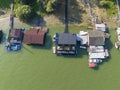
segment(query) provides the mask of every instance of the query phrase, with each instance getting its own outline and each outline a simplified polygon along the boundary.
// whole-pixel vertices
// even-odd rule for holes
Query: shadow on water
[[[4,44],[6,42],[6,38],[7,34],[3,32],[3,35],[2,40],[0,44]]]
[[[24,45],[23,43],[22,48],[23,48],[27,51],[32,54],[34,54],[32,51],[25,46]]]
[[[104,61],[107,61],[111,59],[110,50],[111,52],[111,50],[114,46],[111,40],[111,38],[107,38],[105,41],[105,48],[107,48],[109,52],[109,58],[108,58]],[[110,34],[109,28],[108,27],[106,32]]]
[[[94,68],[94,70],[98,70],[100,66],[102,66],[105,62],[109,62],[111,59],[111,53],[110,52],[111,50],[114,46],[111,40],[111,38],[107,38],[105,41],[105,49],[108,49],[109,57],[105,58],[102,63],[99,64],[98,67]],[[109,29],[108,27],[106,33],[109,33],[110,35]]]
[[[107,39],[105,43],[106,43],[106,48],[108,49],[109,53],[109,58],[106,59],[106,61],[110,60],[111,59],[111,55],[110,52],[114,45],[113,44],[110,39]]]
[[[77,45],[77,57],[80,58],[81,58],[85,55],[87,55],[87,50],[85,49],[80,48],[80,44],[78,42]]]
[[[95,66],[97,67],[91,68],[96,71],[99,70],[99,65]]]

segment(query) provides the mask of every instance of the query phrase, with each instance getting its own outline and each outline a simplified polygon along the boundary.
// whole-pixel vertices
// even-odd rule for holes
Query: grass
[[[107,43],[109,47],[111,58],[107,61],[100,65],[98,69],[97,70],[91,69],[88,66],[88,56],[84,50],[80,49],[77,57],[71,56],[70,57],[64,56],[57,56],[52,53],[52,47],[53,45],[52,40],[52,36],[57,32],[63,32],[65,26],[61,25],[49,25],[49,32],[45,46],[39,46],[41,47],[35,46],[30,46],[23,44],[23,49],[19,52],[9,52],[5,51],[4,47],[4,43],[0,45],[0,90],[119,90],[120,86],[120,82],[119,78],[120,74],[119,68],[120,62],[119,57],[120,59],[120,51],[115,49],[113,44],[116,40],[116,36],[115,32],[112,28],[109,30],[111,35],[111,40]],[[74,25],[70,25],[69,30],[70,28],[70,32],[75,33],[77,33],[87,27],[81,27]],[[0,23],[1,28],[5,30],[4,31],[6,34],[8,31],[8,27],[7,29],[5,25],[2,21],[2,23]],[[20,27],[22,25],[20,22],[16,22],[14,27]],[[29,28],[29,26],[24,24],[25,28],[26,27]]]

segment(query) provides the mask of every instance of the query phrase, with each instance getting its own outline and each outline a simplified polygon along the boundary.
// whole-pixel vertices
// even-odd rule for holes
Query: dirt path
[[[8,21],[9,19],[9,17],[5,17],[7,18],[0,18],[0,22]]]

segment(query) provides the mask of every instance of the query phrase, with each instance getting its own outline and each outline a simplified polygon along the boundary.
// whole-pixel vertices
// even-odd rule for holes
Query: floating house
[[[23,42],[26,44],[33,44],[44,45],[45,41],[45,37],[48,29],[46,28],[37,27],[34,27],[30,28],[30,30],[27,30],[24,34]]]
[[[56,51],[55,53],[58,55],[66,55],[64,54],[69,55],[76,55],[77,54],[76,49],[76,35],[75,34],[65,33],[58,33],[55,38],[55,44],[56,42],[55,50],[56,48],[55,52]]]
[[[105,47],[105,33],[103,31],[91,30],[93,31],[88,31],[88,47],[89,45],[87,52],[88,50],[89,57],[89,61],[88,59],[89,63],[89,66],[92,67],[91,64],[92,62],[92,66],[94,62],[95,66],[99,63],[101,63],[103,59],[107,58],[108,56],[109,58],[109,54],[108,51]]]
[[[53,47],[53,52],[57,55],[76,55],[77,53],[76,49],[77,51],[76,47],[77,43],[76,35],[74,34],[69,33],[68,28],[68,0],[65,0],[65,28],[64,33],[57,33],[54,35],[54,39],[53,40],[55,44],[55,47]]]
[[[11,30],[11,32],[9,34],[8,40],[6,44],[6,49],[9,51],[17,51],[21,49],[21,45],[23,37],[23,34],[22,29],[15,29]]]
[[[105,42],[104,32],[95,30],[91,31],[88,31],[88,41],[89,51],[88,49],[89,53],[89,58],[103,58],[101,59],[105,58],[104,48]]]

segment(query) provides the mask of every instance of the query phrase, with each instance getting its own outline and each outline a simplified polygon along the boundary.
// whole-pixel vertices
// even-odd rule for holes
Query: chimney
[[[68,29],[68,0],[65,0],[65,29],[64,33],[68,33],[69,32]]]

